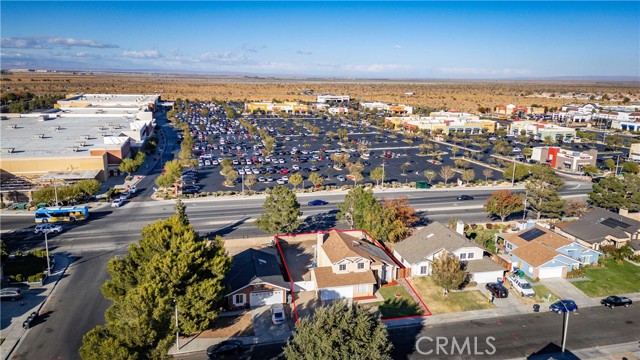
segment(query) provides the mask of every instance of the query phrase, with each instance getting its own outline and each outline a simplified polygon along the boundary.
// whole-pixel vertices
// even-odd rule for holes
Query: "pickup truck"
[[[531,284],[525,279],[519,277],[515,275],[513,275],[508,278],[510,284],[514,290],[514,292],[518,293],[522,296],[532,297],[535,296],[535,292],[532,288]]]

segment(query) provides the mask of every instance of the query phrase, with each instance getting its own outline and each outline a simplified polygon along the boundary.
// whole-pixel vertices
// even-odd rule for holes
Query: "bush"
[[[36,274],[28,277],[27,281],[30,282],[39,282],[45,277],[44,273],[40,273],[42,274]]]
[[[21,274],[16,274],[9,277],[13,280],[11,281],[19,282],[23,281],[23,275]]]

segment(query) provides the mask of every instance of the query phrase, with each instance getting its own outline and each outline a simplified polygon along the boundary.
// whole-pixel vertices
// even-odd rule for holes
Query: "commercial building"
[[[370,110],[374,110],[385,111],[390,113],[399,114],[405,114],[409,115],[413,113],[413,107],[405,105],[399,104],[392,105],[384,103],[378,102],[362,102],[360,104],[363,109]]]
[[[635,143],[630,146],[629,158],[631,161],[640,162],[640,143]]]
[[[253,102],[245,104],[245,112],[252,113],[258,112],[266,114],[272,114],[283,113],[296,114],[309,113],[310,109],[308,105],[302,104],[298,102],[285,102],[281,103],[267,102]]]
[[[535,139],[541,141],[547,138],[550,138],[556,141],[571,141],[576,135],[576,130],[572,128],[564,127],[544,122],[522,121],[515,121],[511,123],[509,133],[515,136],[521,135],[523,130],[527,135],[531,136]]]
[[[500,114],[509,115],[518,114],[527,115],[544,114],[544,107],[519,106],[512,104],[505,105],[500,105],[495,108],[495,113]]]
[[[70,95],[66,98],[58,101],[55,107],[64,110],[68,110],[78,108],[107,109],[117,109],[123,111],[129,111],[133,112],[142,111],[149,111],[153,112],[157,110],[160,99],[160,95],[120,94],[77,94]]]
[[[545,163],[554,168],[576,172],[582,172],[586,166],[595,166],[597,159],[597,150],[593,149],[586,152],[579,152],[558,148],[560,147],[534,147],[532,150],[531,160],[532,159],[541,163]]]
[[[318,95],[317,98],[317,102],[320,103],[348,103],[350,100],[350,96],[346,95]]]
[[[492,120],[488,120],[480,119],[479,116],[466,113],[452,112],[433,112],[427,117],[422,116],[390,117],[385,118],[385,123],[392,124],[396,128],[403,128],[407,130],[442,131],[442,133],[449,134],[453,132],[461,132],[469,134],[477,134],[486,132],[490,133],[494,133],[496,129],[496,122]]]

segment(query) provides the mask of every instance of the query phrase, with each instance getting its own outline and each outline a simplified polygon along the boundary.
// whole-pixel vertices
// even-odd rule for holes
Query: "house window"
[[[234,305],[244,305],[245,301],[245,294],[235,294],[233,300]]]
[[[468,253],[467,258],[468,259],[473,259],[474,257],[474,253]]]
[[[420,269],[420,274],[424,275],[427,274],[427,266],[421,266]]]
[[[346,271],[346,264],[340,264],[339,266],[339,270],[342,271]]]
[[[357,293],[361,294],[369,292],[368,291],[368,285],[366,284],[359,284],[361,285],[357,285]]]
[[[582,262],[585,263],[590,263],[590,259],[591,255],[584,255],[583,258]]]
[[[365,263],[358,263],[357,268],[360,269],[364,269],[365,267]]]
[[[460,255],[460,259],[463,260],[467,258],[467,254],[465,253],[461,253]]]

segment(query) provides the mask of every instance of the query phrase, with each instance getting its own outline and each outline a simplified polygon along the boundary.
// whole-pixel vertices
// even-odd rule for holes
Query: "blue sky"
[[[1,5],[1,52],[2,68],[37,68],[79,70],[127,70],[362,78],[506,78],[572,76],[640,76],[640,2],[282,2],[14,2],[2,0]]]

